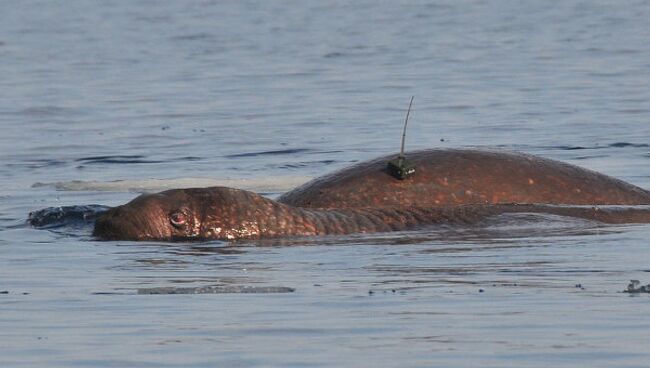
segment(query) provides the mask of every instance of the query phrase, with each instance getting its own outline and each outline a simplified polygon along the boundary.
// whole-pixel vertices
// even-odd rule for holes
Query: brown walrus
[[[287,193],[274,201],[250,192],[222,187],[179,189],[140,196],[128,203],[109,210],[97,219],[93,235],[110,240],[185,240],[230,239],[341,234],[405,230],[431,224],[446,223],[472,224],[493,215],[516,212],[544,213],[585,218],[609,223],[650,222],[650,209],[639,205],[650,204],[650,192],[606,175],[556,161],[520,153],[471,150],[430,150],[411,153],[407,156],[416,166],[416,174],[402,181],[393,178],[385,170],[387,157],[359,164],[315,180]]]

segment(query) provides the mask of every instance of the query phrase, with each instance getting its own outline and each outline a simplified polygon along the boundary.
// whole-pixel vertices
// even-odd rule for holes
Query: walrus
[[[516,152],[450,149],[412,152],[407,157],[416,165],[416,173],[403,181],[394,178],[386,170],[386,157],[358,164],[314,180],[283,195],[275,201],[251,192],[225,187],[174,189],[155,194],[141,195],[127,204],[110,209],[96,220],[93,236],[108,240],[162,240],[166,241],[222,239],[226,240],[297,236],[333,235],[407,230],[434,224],[474,224],[490,216],[508,213],[543,213],[582,218],[609,223],[650,223],[650,209],[642,205],[650,205],[650,192],[612,177],[565,163]]]
[[[486,204],[435,207],[380,207],[321,209],[295,207],[280,203],[248,191],[225,187],[174,189],[154,194],[141,195],[127,204],[110,209],[96,220],[93,235],[106,240],[148,240],[181,241],[221,239],[226,240],[297,236],[336,235],[356,233],[368,233],[406,230],[433,224],[474,224],[490,216],[508,213],[544,213],[589,219],[607,223],[650,222],[650,209],[630,206],[563,206],[536,204]]]

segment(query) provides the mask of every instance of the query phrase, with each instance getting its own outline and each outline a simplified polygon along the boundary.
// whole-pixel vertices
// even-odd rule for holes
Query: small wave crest
[[[136,292],[141,295],[178,294],[229,294],[234,293],[243,294],[278,293],[290,293],[296,290],[293,288],[281,286],[253,286],[231,285],[229,286],[212,286],[190,287],[163,287],[139,288]]]
[[[280,155],[287,155],[299,153],[303,153],[310,152],[310,149],[300,148],[295,149],[275,150],[270,151],[250,152],[235,154],[227,155],[223,157],[230,158],[253,157],[259,156]]]
[[[284,192],[304,183],[311,179],[311,177],[299,176],[284,176],[282,177],[256,178],[233,178],[229,179],[195,178],[157,179],[131,180],[101,181],[81,181],[77,180],[45,183],[37,182],[31,186],[35,188],[44,187],[51,187],[61,191],[97,191],[120,192],[156,192],[164,190],[197,187],[224,186],[252,191],[262,193],[275,193]]]
[[[67,226],[85,226],[93,222],[95,218],[110,208],[102,205],[80,205],[78,206],[70,206],[50,207],[36,211],[30,213],[27,221],[32,227],[49,229]]]
[[[554,146],[549,148],[554,148],[562,150],[590,150],[612,148],[625,148],[629,147],[636,148],[645,148],[650,147],[650,145],[643,143],[619,142],[604,145],[584,146]]]

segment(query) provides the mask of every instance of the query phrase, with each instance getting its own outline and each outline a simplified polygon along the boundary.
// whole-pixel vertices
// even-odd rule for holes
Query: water
[[[34,230],[24,224],[29,212],[52,206],[124,203],[142,191],[174,187],[223,183],[276,196],[309,178],[398,149],[401,125],[410,96],[416,95],[407,141],[409,148],[487,146],[526,151],[601,171],[644,187],[650,187],[650,88],[650,5],[646,2],[389,2],[135,2],[1,2],[0,8],[0,293],[0,367],[404,366],[513,367],[647,367],[650,305],[647,295],[622,293],[631,278],[650,283],[648,225],[606,226],[585,221],[545,218],[499,221],[471,229],[451,228],[393,234],[235,243],[215,242],[190,244],[95,242],[87,225]],[[163,294],[171,289],[188,293]]]

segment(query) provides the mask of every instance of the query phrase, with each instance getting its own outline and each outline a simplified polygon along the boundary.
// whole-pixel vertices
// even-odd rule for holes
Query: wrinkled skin
[[[406,158],[416,164],[415,175],[404,180],[398,180],[386,173],[386,162],[396,155],[387,156],[361,163],[313,180],[279,197],[278,201],[292,206],[316,208],[405,206],[453,206],[467,204],[528,203],[592,205],[627,205],[650,204],[650,192],[612,177],[589,170],[557,161],[517,152],[461,149],[434,149],[408,153]]]
[[[583,218],[609,223],[650,223],[650,208],[641,204],[650,204],[650,194],[645,190],[605,175],[555,161],[517,153],[463,150],[432,150],[413,153],[407,157],[417,163],[417,173],[409,179],[398,181],[384,172],[386,157],[357,165],[306,184],[274,201],[246,191],[223,187],[179,189],[141,196],[124,205],[109,210],[97,219],[93,235],[105,240],[164,240],[249,239],[273,237],[323,235],[380,232],[404,230],[435,224],[473,224],[491,216],[512,212],[543,213]]]

